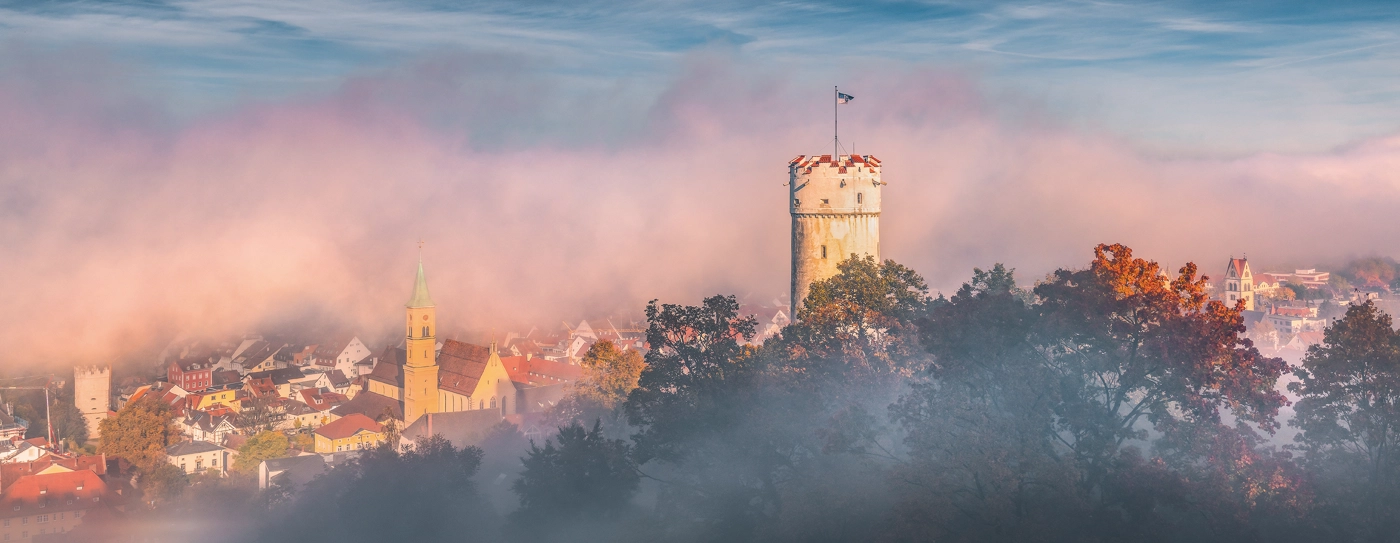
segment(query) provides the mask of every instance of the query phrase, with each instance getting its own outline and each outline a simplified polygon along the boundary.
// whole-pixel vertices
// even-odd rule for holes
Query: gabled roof
[[[381,356],[380,361],[368,375],[369,379],[385,383],[397,387],[402,386],[402,367],[406,359],[406,353],[404,349],[390,346],[385,348]]]
[[[352,436],[362,431],[378,433],[383,431],[383,427],[368,416],[356,413],[352,413],[329,423],[315,430],[315,433],[329,439],[341,439]]]
[[[306,376],[297,368],[282,368],[270,370],[249,373],[244,378],[254,380],[258,379],[269,378],[277,385],[282,385]]]
[[[402,407],[400,402],[382,395],[368,392],[363,392],[346,402],[333,407],[330,412],[336,416],[343,417],[356,413],[364,415],[376,420],[381,418],[387,409],[390,416],[396,420],[403,421]]]
[[[95,472],[85,470],[67,472],[27,475],[19,478],[0,495],[0,514],[10,517],[88,508],[101,505],[100,500],[107,494],[107,485]]]
[[[454,340],[447,340],[440,351],[438,358],[440,388],[465,395],[471,395],[475,390],[490,357],[491,352],[489,348]]]
[[[307,388],[300,391],[303,402],[309,407],[317,411],[325,411],[330,409],[336,405],[346,402],[347,398],[341,394],[333,392],[323,392],[319,389]]]
[[[205,441],[188,441],[172,445],[166,448],[166,452],[167,456],[180,456],[210,452],[224,449],[225,448]]]

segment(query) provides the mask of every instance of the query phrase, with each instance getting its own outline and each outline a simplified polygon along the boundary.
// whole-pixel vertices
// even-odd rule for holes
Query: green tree
[[[130,462],[143,472],[148,472],[166,462],[165,448],[180,439],[180,434],[174,423],[169,407],[155,398],[146,396],[124,406],[115,416],[103,420],[100,424],[101,443],[98,450],[109,456],[123,458]]]
[[[1301,431],[1295,438],[1315,472],[1328,474],[1325,480],[1333,494],[1348,505],[1343,510],[1359,513],[1357,521],[1371,532],[1366,537],[1393,534],[1400,522],[1400,509],[1393,504],[1400,503],[1400,473],[1396,472],[1400,465],[1400,334],[1394,330],[1391,317],[1369,302],[1348,308],[1345,316],[1327,327],[1322,344],[1311,346],[1301,366],[1294,370],[1299,380],[1288,387],[1299,396],[1291,424]]]
[[[456,448],[440,435],[421,438],[401,453],[386,443],[361,454],[357,474],[337,500],[339,517],[351,541],[461,541],[463,534],[475,534],[487,540],[500,529],[489,505],[481,497],[473,480],[482,463],[482,449],[475,447]]]
[[[167,463],[163,463],[143,472],[138,479],[144,501],[153,506],[160,506],[177,501],[185,492],[189,485],[189,478],[182,468]]]
[[[511,516],[516,529],[532,535],[531,540],[539,540],[552,522],[581,519],[615,518],[628,504],[639,483],[639,477],[629,457],[630,448],[624,440],[608,440],[602,433],[601,423],[597,421],[589,431],[576,422],[566,427],[561,427],[553,440],[547,440],[543,448],[532,444],[526,457],[522,459],[524,471],[511,487],[519,495],[521,508]]]
[[[248,439],[239,449],[239,453],[234,462],[233,470],[244,473],[254,473],[262,462],[269,459],[286,457],[289,446],[289,439],[285,434],[279,431],[269,431],[265,430]]]

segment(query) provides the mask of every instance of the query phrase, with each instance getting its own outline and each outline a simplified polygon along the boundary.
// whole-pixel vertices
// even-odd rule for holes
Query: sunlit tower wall
[[[809,156],[799,155],[789,163],[790,212],[792,220],[792,244],[791,311],[794,319],[813,282],[834,276],[838,271],[838,264],[852,255],[870,255],[880,260],[879,227],[881,204],[881,162],[871,155],[838,155],[834,161],[832,155]]]
[[[90,440],[95,442],[100,437],[99,426],[101,421],[107,418],[110,406],[110,394],[111,372],[110,366],[95,366],[74,367],[74,401],[87,426]]]

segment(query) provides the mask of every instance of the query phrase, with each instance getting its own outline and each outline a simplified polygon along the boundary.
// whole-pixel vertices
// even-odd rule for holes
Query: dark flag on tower
[[[847,103],[853,100],[855,98],[851,95],[847,94],[838,92],[837,97],[838,103],[843,104]]]

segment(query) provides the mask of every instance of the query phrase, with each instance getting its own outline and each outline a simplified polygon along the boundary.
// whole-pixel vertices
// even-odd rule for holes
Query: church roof
[[[430,299],[421,260],[419,262],[414,287],[411,298],[406,305],[409,308],[414,308],[433,307],[433,303]]]
[[[468,396],[474,392],[490,357],[490,349],[482,346],[448,339],[443,345],[437,360],[440,367],[439,380],[440,388]]]
[[[380,363],[375,365],[368,377],[369,379],[385,383],[397,387],[402,386],[402,366],[406,359],[405,349],[389,346],[384,349],[380,359]]]

